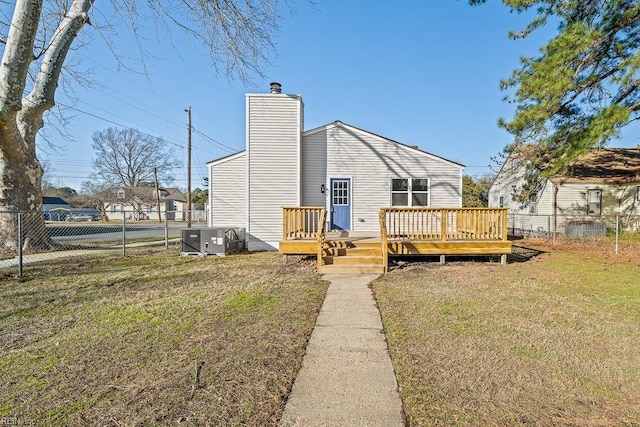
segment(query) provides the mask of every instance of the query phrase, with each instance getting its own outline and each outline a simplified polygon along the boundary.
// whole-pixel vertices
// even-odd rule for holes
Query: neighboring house
[[[565,221],[596,221],[605,222],[611,226],[615,225],[615,217],[620,216],[624,224],[632,225],[640,214],[640,150],[632,148],[602,148],[577,158],[570,163],[565,174],[551,177],[545,180],[538,192],[525,202],[514,201],[514,195],[519,193],[524,182],[525,165],[520,164],[510,156],[505,162],[489,190],[489,207],[508,207],[511,213],[518,217],[518,228],[542,231],[550,229],[551,219],[554,215],[554,189],[557,189],[556,201],[557,231],[562,232]]]
[[[157,199],[156,191],[154,187],[126,187],[115,190],[113,201],[105,204],[107,216],[109,220],[121,220],[124,218],[138,220],[158,218]],[[186,220],[186,197],[176,188],[160,188],[160,210],[163,220],[165,211],[168,219],[173,220],[182,221]]]
[[[98,210],[94,208],[74,207],[68,203],[63,199],[59,197],[53,197],[45,196],[43,199],[43,208],[45,220],[52,221],[75,221],[77,220],[86,221],[100,220],[100,214]]]
[[[303,130],[304,105],[300,96],[281,93],[279,84],[272,84],[270,94],[246,94],[246,150],[208,163],[209,181],[209,226],[242,227],[246,229],[248,250],[275,250],[282,238],[283,206],[318,206],[327,208],[326,230],[345,230],[370,233],[373,237],[379,235],[379,208],[393,206],[462,207],[462,177],[463,165],[339,121],[307,131]]]
[[[51,221],[64,220],[68,214],[69,215],[73,207],[63,199],[59,197],[53,197],[43,196],[43,208],[45,220],[53,220]]]

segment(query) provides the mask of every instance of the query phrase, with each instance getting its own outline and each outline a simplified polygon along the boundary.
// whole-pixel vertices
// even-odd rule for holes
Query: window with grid
[[[429,206],[429,182],[428,178],[398,178],[391,180],[391,206],[402,206],[425,207]]]
[[[335,180],[333,183],[333,206],[347,206],[349,203],[348,185],[348,181]]]

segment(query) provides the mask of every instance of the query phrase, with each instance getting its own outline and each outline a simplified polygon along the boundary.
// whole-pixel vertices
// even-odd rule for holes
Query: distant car
[[[66,216],[66,221],[73,222],[81,222],[94,221],[94,217],[93,215],[85,214],[71,214]]]

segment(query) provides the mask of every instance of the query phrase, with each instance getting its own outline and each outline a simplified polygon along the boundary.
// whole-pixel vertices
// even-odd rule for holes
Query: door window
[[[335,206],[347,206],[349,201],[348,186],[348,181],[344,180],[333,180],[333,186],[332,190],[333,204]]]

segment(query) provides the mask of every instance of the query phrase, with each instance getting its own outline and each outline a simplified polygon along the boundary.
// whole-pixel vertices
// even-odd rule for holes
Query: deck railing
[[[381,245],[383,264],[383,271],[385,274],[388,270],[388,245],[387,241],[388,231],[386,227],[385,213],[385,209],[380,209],[379,213],[380,235]]]
[[[323,264],[323,247],[325,235],[323,226],[319,226],[317,234],[317,263],[318,271],[320,271]],[[324,225],[326,220],[326,210],[322,207],[320,214],[318,224]]]
[[[388,239],[441,240],[441,241],[462,240],[507,240],[507,208],[381,208],[380,213],[381,230],[385,228]]]
[[[324,228],[325,217],[326,213],[324,207],[283,207],[283,240],[313,240],[318,238],[318,234],[322,232]]]

